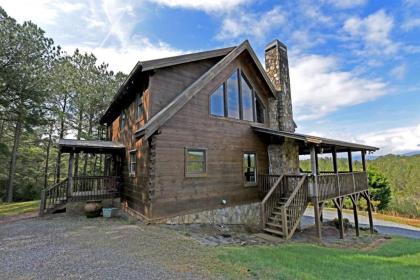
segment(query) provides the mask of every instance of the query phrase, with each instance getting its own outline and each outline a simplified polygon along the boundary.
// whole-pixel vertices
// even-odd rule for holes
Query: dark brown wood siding
[[[122,143],[126,146],[125,155],[122,161],[121,176],[122,177],[123,185],[121,196],[123,204],[145,215],[148,215],[149,202],[148,183],[149,185],[150,151],[149,142],[142,139],[136,141],[133,136],[135,131],[145,124],[145,123],[150,117],[150,92],[148,88],[144,89],[139,89],[139,91],[143,90],[143,96],[144,114],[140,118],[136,119],[136,99],[126,108],[127,114],[127,120],[125,128],[121,131],[120,126],[120,117],[116,118],[112,124],[112,141],[117,141]],[[129,171],[129,155],[131,150],[136,150],[137,163],[136,167],[136,176],[130,176]]]
[[[222,58],[212,58],[183,64],[159,69],[155,70],[155,73],[151,76],[149,89],[151,93],[151,116],[153,116],[166,106],[178,95],[194,82]]]
[[[257,187],[245,187],[243,175],[243,152],[255,152],[257,156],[257,173],[268,173],[268,162],[267,147],[250,128],[249,122],[210,116],[209,111],[209,97],[231,74],[237,67],[241,67],[261,97],[267,108],[268,92],[267,86],[259,79],[250,63],[248,55],[242,55],[223,71],[169,121],[163,126],[155,137],[156,144],[155,173],[151,210],[153,218],[174,216],[195,211],[223,207],[222,200],[226,200],[228,206],[258,201]],[[207,148],[207,177],[185,177],[184,173],[185,147]],[[186,87],[189,81],[187,78],[184,84],[180,83],[179,88]],[[168,82],[161,79],[160,83]],[[162,89],[158,94],[163,94]],[[162,101],[161,105],[168,101]],[[152,90],[152,95],[156,94]]]

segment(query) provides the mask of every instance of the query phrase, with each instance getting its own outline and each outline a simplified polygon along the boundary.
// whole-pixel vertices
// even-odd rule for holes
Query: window
[[[196,176],[205,175],[207,170],[206,169],[206,149],[191,148],[187,148],[186,150],[185,159],[185,175],[188,176]]]
[[[225,116],[224,113],[224,84],[222,84],[211,96],[210,104],[211,104],[210,112],[212,115],[219,116]]]
[[[254,90],[249,81],[243,72],[237,69],[210,97],[210,114],[216,116],[226,117],[238,119],[255,122],[264,123],[265,119],[265,108],[255,89]]]
[[[143,117],[143,99],[141,94],[138,94],[136,98],[136,118],[137,120]]]
[[[254,153],[248,153],[248,152],[243,154],[243,168],[245,184],[248,185],[256,184],[256,154]]]
[[[254,114],[253,109],[254,111],[253,100],[253,94],[252,89],[250,85],[242,73],[241,78],[241,82],[242,102],[242,116],[243,120],[252,121],[254,121]]]
[[[136,150],[132,150],[134,151],[130,151],[129,158],[129,171],[130,175],[135,175],[136,173]]]
[[[256,94],[255,96],[255,106],[256,116],[255,118],[258,123],[264,123],[265,117],[265,108],[259,97]]]
[[[125,109],[123,110],[122,111],[120,117],[120,130],[123,130],[125,128],[126,122],[127,121],[126,118],[127,118]]]

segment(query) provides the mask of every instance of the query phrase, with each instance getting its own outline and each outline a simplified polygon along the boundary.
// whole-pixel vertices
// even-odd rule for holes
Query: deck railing
[[[262,199],[263,199],[270,190],[274,185],[274,184],[281,176],[282,175],[265,174],[262,174],[258,175],[258,186],[261,200]]]
[[[119,193],[118,182],[118,177],[114,176],[78,176],[73,178],[72,190],[69,195],[71,198],[71,200],[84,200],[101,198],[112,197]]]
[[[322,201],[337,197],[343,196],[369,189],[368,188],[367,177],[367,172],[350,172],[346,173],[342,173],[334,174],[336,173],[322,174],[317,176],[318,193],[318,197],[319,201]]]

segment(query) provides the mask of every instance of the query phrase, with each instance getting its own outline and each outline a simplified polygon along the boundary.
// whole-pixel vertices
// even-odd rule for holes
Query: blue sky
[[[275,1],[253,0],[169,0],[115,1],[95,0],[88,1],[52,0],[0,0],[0,4],[8,13],[19,21],[31,20],[43,28],[48,35],[70,53],[76,48],[94,53],[99,59],[110,64],[110,68],[128,73],[138,60],[145,60],[235,45],[246,39],[250,41],[261,60],[265,45],[275,38],[288,45],[292,96],[295,117],[299,132],[380,146],[381,150],[378,154],[403,153],[420,149],[420,1],[408,0],[385,0],[381,1],[365,0]]]

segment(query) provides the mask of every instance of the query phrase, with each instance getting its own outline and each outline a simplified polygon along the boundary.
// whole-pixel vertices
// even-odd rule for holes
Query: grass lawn
[[[367,251],[352,249],[329,248],[311,244],[293,243],[275,246],[222,247],[217,249],[220,259],[224,264],[226,270],[231,274],[232,278],[242,278],[247,277],[262,279],[420,279],[420,244],[419,240],[394,237],[393,239],[377,248]]]
[[[39,207],[39,200],[35,201],[20,202],[14,203],[0,203],[0,218],[8,217],[30,212],[38,211]]]

